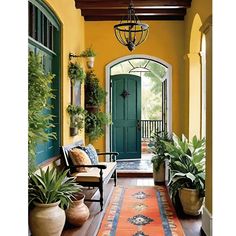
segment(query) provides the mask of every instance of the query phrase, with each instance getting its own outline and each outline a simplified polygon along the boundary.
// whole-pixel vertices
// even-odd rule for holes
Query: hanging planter
[[[70,116],[70,136],[74,136],[78,134],[78,131],[82,130],[84,125],[84,121],[86,113],[86,111],[80,106],[69,104],[66,110]]]
[[[80,55],[80,57],[82,57],[86,58],[86,63],[88,68],[91,69],[94,67],[94,63],[96,54],[92,49],[91,47],[83,51],[82,52]]]
[[[86,64],[89,69],[92,69],[94,66],[95,57],[86,57]]]
[[[72,85],[76,85],[75,84],[77,81],[81,83],[83,82],[86,76],[86,74],[83,69],[81,65],[76,62],[75,63],[71,62],[70,61],[68,68],[68,75],[71,81]]]

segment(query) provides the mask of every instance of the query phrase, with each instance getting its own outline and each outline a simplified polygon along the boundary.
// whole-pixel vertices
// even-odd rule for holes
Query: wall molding
[[[172,133],[172,65],[161,59],[153,56],[142,54],[134,54],[136,55],[132,55],[121,57],[113,61],[106,65],[105,69],[106,87],[107,96],[106,97],[106,112],[109,113],[111,112],[110,95],[111,97],[110,85],[111,67],[121,62],[131,59],[139,59],[137,58],[143,59],[147,59],[152,60],[163,65],[168,68],[166,77],[167,79],[167,129],[168,133]],[[106,126],[106,136],[105,140],[106,146],[106,151],[109,152],[110,150],[110,127]]]
[[[207,236],[212,236],[212,215],[204,205],[203,207],[202,222],[202,229],[206,235]]]

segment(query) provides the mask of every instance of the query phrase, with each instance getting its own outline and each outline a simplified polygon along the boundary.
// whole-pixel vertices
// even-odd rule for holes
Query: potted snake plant
[[[199,215],[201,211],[204,200],[205,192],[205,138],[199,139],[195,136],[189,141],[183,134],[181,139],[177,135],[173,134],[173,144],[171,143],[165,142],[168,155],[170,156],[170,162],[169,164],[171,172],[171,177],[169,182],[170,192],[174,204],[178,193],[179,194],[179,198],[183,208],[183,210],[186,214],[195,215]]]
[[[65,222],[66,218],[65,211],[69,206],[73,199],[74,194],[78,193],[81,189],[81,186],[78,185],[74,177],[67,177],[68,170],[64,171],[64,170],[59,171],[54,167],[51,169],[48,167],[46,171],[40,169],[39,173],[33,173],[29,175],[28,186],[28,195],[30,212],[29,215],[29,224],[32,235],[37,236],[43,236],[47,235],[60,236],[62,232]]]

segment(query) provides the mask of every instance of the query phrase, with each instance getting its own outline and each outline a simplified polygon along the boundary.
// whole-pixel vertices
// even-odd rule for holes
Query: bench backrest
[[[78,141],[72,144],[66,145],[68,146],[63,146],[61,147],[62,151],[63,160],[64,160],[66,167],[73,166],[73,164],[69,155],[69,151],[74,148],[76,148],[82,146],[83,146],[83,141],[81,140],[79,141]]]

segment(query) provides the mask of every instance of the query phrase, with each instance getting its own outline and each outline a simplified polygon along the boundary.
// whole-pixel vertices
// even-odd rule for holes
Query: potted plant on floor
[[[167,132],[159,131],[157,131],[152,135],[149,146],[153,154],[151,161],[153,164],[153,173],[154,183],[157,184],[161,184],[165,182],[165,160],[169,158],[168,157],[170,156],[166,155],[166,146],[164,142],[161,141],[171,142],[171,138],[169,137]]]
[[[173,144],[165,142],[168,155],[170,156],[170,161],[169,165],[171,170],[171,178],[169,183],[170,191],[171,196],[174,203],[176,198],[177,193],[179,193],[180,202],[181,202],[183,209],[186,214],[195,215],[199,215],[204,201],[205,191],[205,138],[199,140],[195,135],[190,142],[183,134],[181,139],[174,134],[173,137]]]
[[[68,209],[66,209],[66,218],[69,223],[76,226],[80,226],[84,223],[86,222],[86,221],[89,217],[90,213],[88,208],[84,203],[85,195],[82,193],[76,193],[74,196],[74,198]]]
[[[77,193],[80,189],[80,186],[76,182],[74,177],[67,177],[68,170],[64,171],[57,171],[54,166],[50,171],[49,166],[45,172],[41,168],[39,174],[33,173],[29,175],[28,188],[28,195],[29,205],[31,209],[29,216],[29,224],[32,235],[37,236],[44,236],[48,235],[53,236],[60,236],[62,232],[65,222],[66,218],[64,209],[68,208],[70,203],[72,202],[73,194]]]
[[[80,57],[83,57],[87,59],[86,63],[88,68],[91,69],[94,67],[94,63],[96,54],[92,48],[90,47],[81,52]]]
[[[73,136],[77,135],[79,133],[77,132],[83,129],[86,112],[81,106],[75,105],[69,104],[71,105],[68,105],[67,109],[66,109],[70,117],[70,135]]]
[[[101,104],[105,103],[105,99],[107,94],[105,90],[99,85],[99,81],[94,71],[90,71],[86,73],[85,88],[85,109],[89,112],[98,112],[99,108],[101,105]]]

